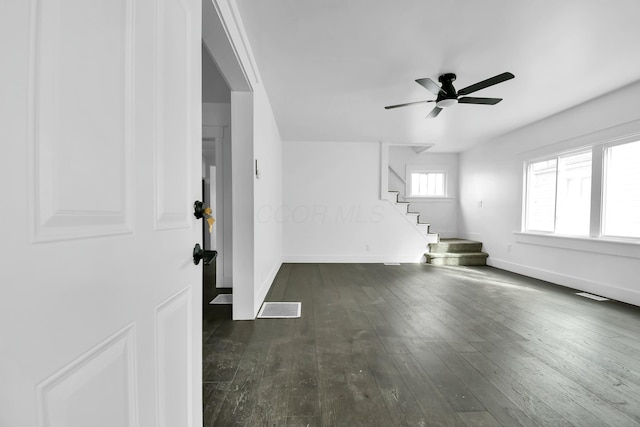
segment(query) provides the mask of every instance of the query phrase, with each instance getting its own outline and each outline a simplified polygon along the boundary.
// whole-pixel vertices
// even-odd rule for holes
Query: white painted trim
[[[389,190],[388,185],[389,175],[389,144],[381,142],[380,145],[380,200],[388,200],[388,194]]]
[[[633,290],[618,287],[603,283],[595,282],[581,278],[562,274],[543,269],[539,269],[499,259],[490,256],[487,260],[487,264],[491,266],[545,281],[562,286],[584,291],[609,298],[635,305],[640,306],[640,292]]]
[[[592,238],[586,237],[564,236],[553,234],[548,234],[525,232],[514,232],[516,242],[524,244],[565,249],[576,251],[633,258],[640,258],[640,241],[636,240],[617,240],[609,238]]]
[[[408,201],[412,204],[419,203],[452,203],[456,200],[454,197],[432,196],[404,196],[404,200]]]
[[[256,312],[256,316],[266,297],[271,287],[282,264],[281,262],[276,262],[271,270],[265,279],[261,284],[259,289],[255,294],[255,298],[254,305]]]
[[[232,261],[233,289],[234,299],[232,311],[234,320],[253,320],[257,312],[254,308],[256,281],[254,273],[255,269],[255,260],[254,251],[255,247],[254,196],[254,189],[255,183],[253,171],[254,145],[254,98],[252,92],[241,92],[231,91],[231,126],[232,142],[231,146],[232,158],[231,170],[232,174]]]
[[[213,0],[203,0],[202,5],[202,20],[204,24],[202,27],[202,39],[213,59],[227,85],[231,90],[240,91],[249,91],[252,89],[234,47],[229,39],[229,34],[224,23],[225,17],[221,14],[216,2]]]
[[[251,82],[258,83],[257,69],[254,64],[253,56],[247,41],[243,25],[234,0],[211,0],[212,3],[219,18],[230,47],[237,61],[239,67],[249,87],[249,91],[253,91]],[[249,63],[249,68],[246,67],[245,63]],[[232,86],[231,90],[236,90]]]
[[[448,183],[449,179],[449,174],[447,169],[439,168],[435,168],[427,165],[419,164],[405,164],[405,198],[422,199],[444,199],[451,198],[448,191],[449,185]],[[411,176],[413,173],[428,174],[440,174],[444,175],[443,189],[444,193],[443,195],[427,195],[423,196],[417,195],[412,195],[412,183]]]
[[[421,254],[419,258],[415,255],[382,254],[382,255],[303,255],[283,255],[284,260],[283,263],[383,263],[387,262],[414,263],[423,263],[424,255]]]

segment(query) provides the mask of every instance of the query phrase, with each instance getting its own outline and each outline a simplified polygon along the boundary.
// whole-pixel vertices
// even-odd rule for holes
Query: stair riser
[[[480,252],[482,249],[482,242],[464,243],[441,243],[435,244],[429,244],[429,253],[439,253],[474,252]]]
[[[486,266],[486,258],[480,258],[474,257],[470,258],[460,257],[450,258],[446,257],[442,258],[431,258],[427,257],[426,262],[429,264],[439,266],[437,265],[444,266]]]

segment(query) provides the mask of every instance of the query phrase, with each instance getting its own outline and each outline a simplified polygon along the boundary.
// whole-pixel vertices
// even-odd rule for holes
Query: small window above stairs
[[[426,262],[433,265],[464,266],[481,266],[486,265],[486,261],[488,254],[482,251],[482,242],[460,239],[450,238],[452,239],[440,239],[440,243],[429,243],[429,252],[425,254]]]

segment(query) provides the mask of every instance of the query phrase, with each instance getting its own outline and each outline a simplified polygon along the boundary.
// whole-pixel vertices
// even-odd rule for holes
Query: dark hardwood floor
[[[269,301],[302,301],[302,319],[263,319],[241,322],[231,322],[230,306],[207,306],[203,334],[204,426],[615,426],[640,426],[640,308],[613,301],[598,302],[574,295],[576,291],[488,267],[442,267],[414,264],[387,266],[376,264],[284,264],[268,296]]]

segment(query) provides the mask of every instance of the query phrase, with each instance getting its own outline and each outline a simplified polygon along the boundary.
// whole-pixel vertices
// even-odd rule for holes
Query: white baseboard
[[[387,262],[400,263],[418,263],[423,262],[424,256],[423,254],[418,255],[405,255],[389,254],[387,255],[285,255],[283,262],[288,263],[383,263]]]
[[[455,238],[459,237],[459,235],[457,231],[451,231],[431,230],[431,232],[439,234],[440,238]]]
[[[533,268],[529,266],[489,257],[487,261],[488,265],[498,268],[549,282],[613,299],[635,305],[640,307],[640,292],[633,290],[618,287],[581,278],[563,274],[543,269]]]
[[[460,238],[468,240],[481,241],[482,241],[482,237],[481,233],[468,232],[466,233],[460,233],[459,236]]]
[[[258,291],[255,296],[254,305],[256,313],[255,311],[254,317],[256,316],[266,297],[269,291],[282,264],[282,262],[276,262],[264,281],[262,282]]]

